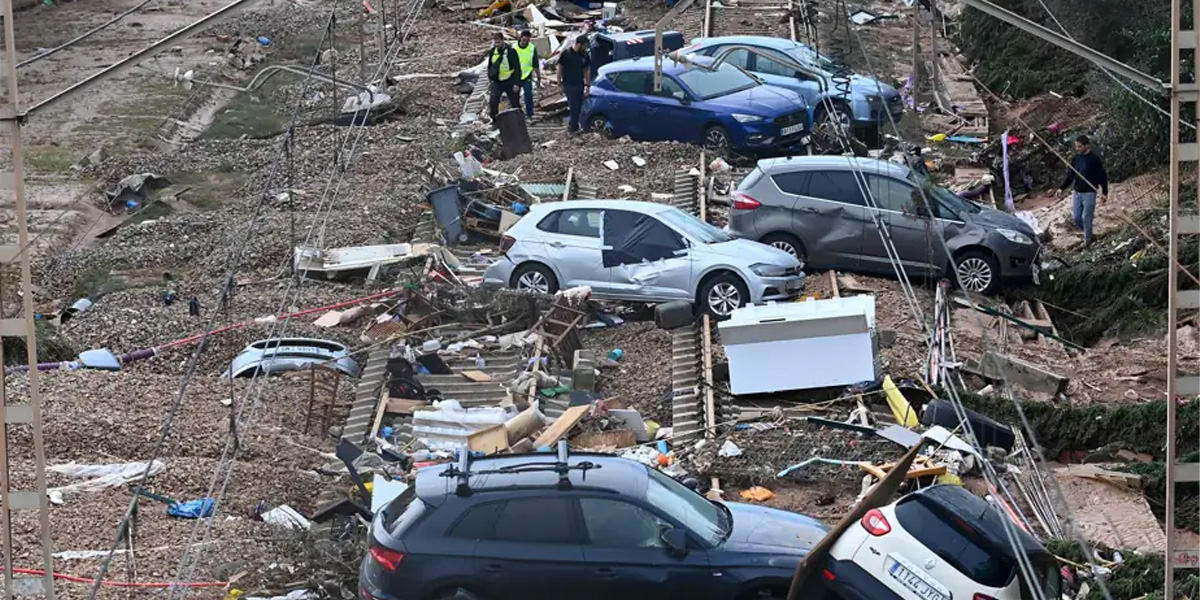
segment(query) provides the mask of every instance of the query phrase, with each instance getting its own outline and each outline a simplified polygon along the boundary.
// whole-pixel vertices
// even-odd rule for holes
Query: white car
[[[534,205],[526,216],[504,233],[499,247],[505,256],[489,265],[484,274],[485,287],[507,287],[551,294],[560,289],[589,285],[595,298],[649,303],[685,300],[696,304],[718,318],[725,318],[737,307],[793,297],[803,289],[804,275],[799,259],[781,250],[758,242],[731,238],[722,231],[672,206],[645,202],[617,200],[578,200]]]
[[[1061,600],[1062,583],[1058,562],[1037,539],[1013,524],[1020,552],[1030,557],[1040,597],[1027,586],[1003,520],[1009,518],[986,501],[955,485],[937,485],[909,494],[893,504],[869,511],[859,524],[850,527],[831,548],[822,574],[825,582],[837,596],[847,600]]]

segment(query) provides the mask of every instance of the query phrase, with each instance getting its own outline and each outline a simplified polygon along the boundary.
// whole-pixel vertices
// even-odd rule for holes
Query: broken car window
[[[571,543],[571,499],[567,497],[509,499],[500,511],[496,521],[494,539],[503,541],[533,543]]]
[[[591,545],[604,547],[625,548],[662,548],[661,529],[671,526],[653,514],[637,506],[623,501],[598,498],[581,498],[580,503],[586,528]]]
[[[602,250],[603,265],[607,267],[640,263],[644,261],[652,262],[675,257],[675,253],[685,247],[680,235],[651,216],[634,212],[610,210],[606,212],[603,242],[606,249]]]
[[[852,171],[817,171],[812,173],[806,195],[811,197],[861,206],[867,205],[859,182]]]
[[[740,69],[723,61],[716,70],[697,68],[690,69],[679,75],[679,79],[698,97],[703,100],[708,100],[742,91],[759,85],[756,81]]]
[[[556,211],[544,219],[538,224],[538,228],[549,233],[595,238],[600,238],[601,211],[594,209],[573,209]]]
[[[713,545],[719,544],[724,538],[732,523],[723,526],[721,509],[704,497],[657,470],[647,468],[650,475],[646,500],[660,510],[686,527],[692,532]]]
[[[701,243],[708,244],[727,242],[731,239],[725,232],[699,219],[675,208],[661,212],[657,215],[661,220],[677,230],[682,232],[687,236]]]

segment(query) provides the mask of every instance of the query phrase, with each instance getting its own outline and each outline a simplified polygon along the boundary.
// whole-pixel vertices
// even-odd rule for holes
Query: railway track
[[[779,37],[797,41],[797,24],[794,0],[706,0],[702,30],[705,37],[740,35],[751,35]]]

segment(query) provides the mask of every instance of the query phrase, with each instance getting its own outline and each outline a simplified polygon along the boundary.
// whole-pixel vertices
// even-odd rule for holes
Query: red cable
[[[222,587],[227,586],[229,582],[209,582],[175,583],[153,582],[149,583],[129,582],[121,582],[102,580],[100,585],[131,588],[167,588],[176,587],[187,588],[210,587]],[[93,579],[73,576],[55,572],[53,578],[79,583],[94,583]],[[14,568],[12,572],[22,574],[44,576],[46,572],[39,570],[19,568]],[[5,569],[1,566],[0,573]]]

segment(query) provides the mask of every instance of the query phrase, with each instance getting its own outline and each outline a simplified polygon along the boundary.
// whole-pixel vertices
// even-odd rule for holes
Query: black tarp
[[[604,214],[602,229],[602,254],[603,266],[609,268],[625,264],[635,264],[644,261],[654,261],[676,256],[676,252],[685,247],[681,236],[651,216],[633,212],[608,210]]]

